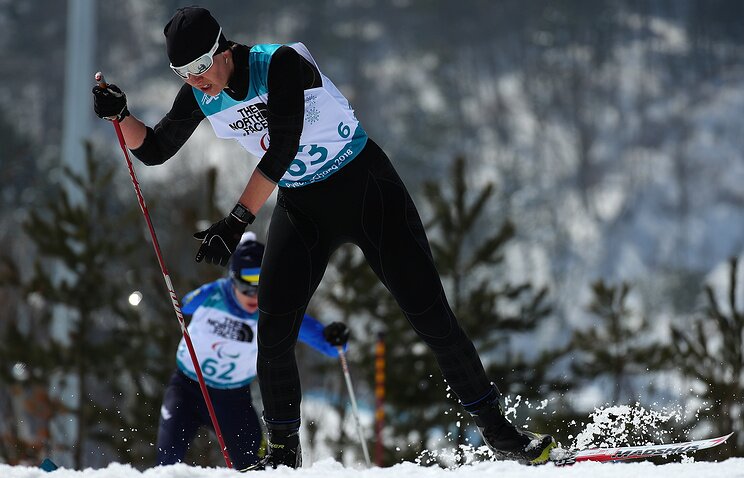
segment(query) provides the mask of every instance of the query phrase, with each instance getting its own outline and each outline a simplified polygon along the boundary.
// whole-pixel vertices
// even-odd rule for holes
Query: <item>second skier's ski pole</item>
[[[198,361],[187,329],[185,325],[183,314],[164,261],[151,219],[136,177],[132,163],[130,159],[119,121],[113,118],[113,123],[121,148],[123,152],[139,204],[149,229],[153,245],[171,300],[175,313],[180,325],[183,336],[193,363],[204,400],[227,467],[232,468],[232,463],[229,457],[224,441]],[[97,72],[95,78],[101,88],[107,88],[102,72]]]
[[[370,458],[360,419],[354,391],[344,349],[348,341],[350,334],[349,328],[343,322],[333,322],[325,327],[323,331],[323,335],[326,341],[331,345],[336,348],[344,376],[352,407],[352,411],[354,418],[360,442],[364,455],[367,466],[371,466]]]
[[[351,378],[343,346],[336,346],[343,371],[347,388],[350,396],[350,400],[352,408],[352,412],[354,417],[359,438],[362,448],[367,466],[371,466],[370,458],[359,415],[356,399],[351,380]]]

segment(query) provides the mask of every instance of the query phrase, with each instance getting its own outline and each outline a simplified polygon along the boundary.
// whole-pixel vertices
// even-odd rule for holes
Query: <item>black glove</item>
[[[105,89],[99,85],[93,87],[92,92],[94,96],[94,111],[99,118],[105,119],[111,121],[116,120],[121,121],[130,114],[127,108],[126,94],[121,91],[115,84],[108,84]]]
[[[224,266],[226,266],[232,254],[237,246],[248,223],[241,221],[232,214],[215,223],[206,230],[195,233],[193,237],[203,242],[195,257],[196,262],[200,262],[205,258],[207,263]]]
[[[323,335],[326,341],[333,346],[344,346],[348,341],[350,334],[349,328],[343,322],[333,322],[325,327],[323,330]]]

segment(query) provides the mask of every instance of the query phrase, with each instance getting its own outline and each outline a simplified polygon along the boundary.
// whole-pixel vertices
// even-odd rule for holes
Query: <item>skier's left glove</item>
[[[345,346],[348,341],[350,334],[349,328],[343,322],[333,322],[325,327],[323,330],[323,336],[328,343],[333,346]]]
[[[238,244],[248,224],[252,223],[255,218],[245,207],[238,203],[230,214],[225,218],[211,225],[208,229],[198,232],[193,235],[194,238],[203,241],[195,257],[196,262],[200,262],[205,259],[207,263],[218,265],[226,266],[231,256]]]

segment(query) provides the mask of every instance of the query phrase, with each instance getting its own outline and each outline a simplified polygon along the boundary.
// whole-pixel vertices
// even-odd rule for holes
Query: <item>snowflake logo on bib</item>
[[[305,121],[310,124],[316,123],[320,118],[320,111],[317,107],[316,101],[318,96],[313,95],[309,95],[305,100]]]

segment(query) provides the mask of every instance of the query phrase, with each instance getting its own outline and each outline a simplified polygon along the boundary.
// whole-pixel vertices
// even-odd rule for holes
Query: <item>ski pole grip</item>
[[[102,72],[98,71],[100,72],[96,72],[94,78],[97,83],[101,88],[106,89],[108,85],[107,84],[103,75]]]

